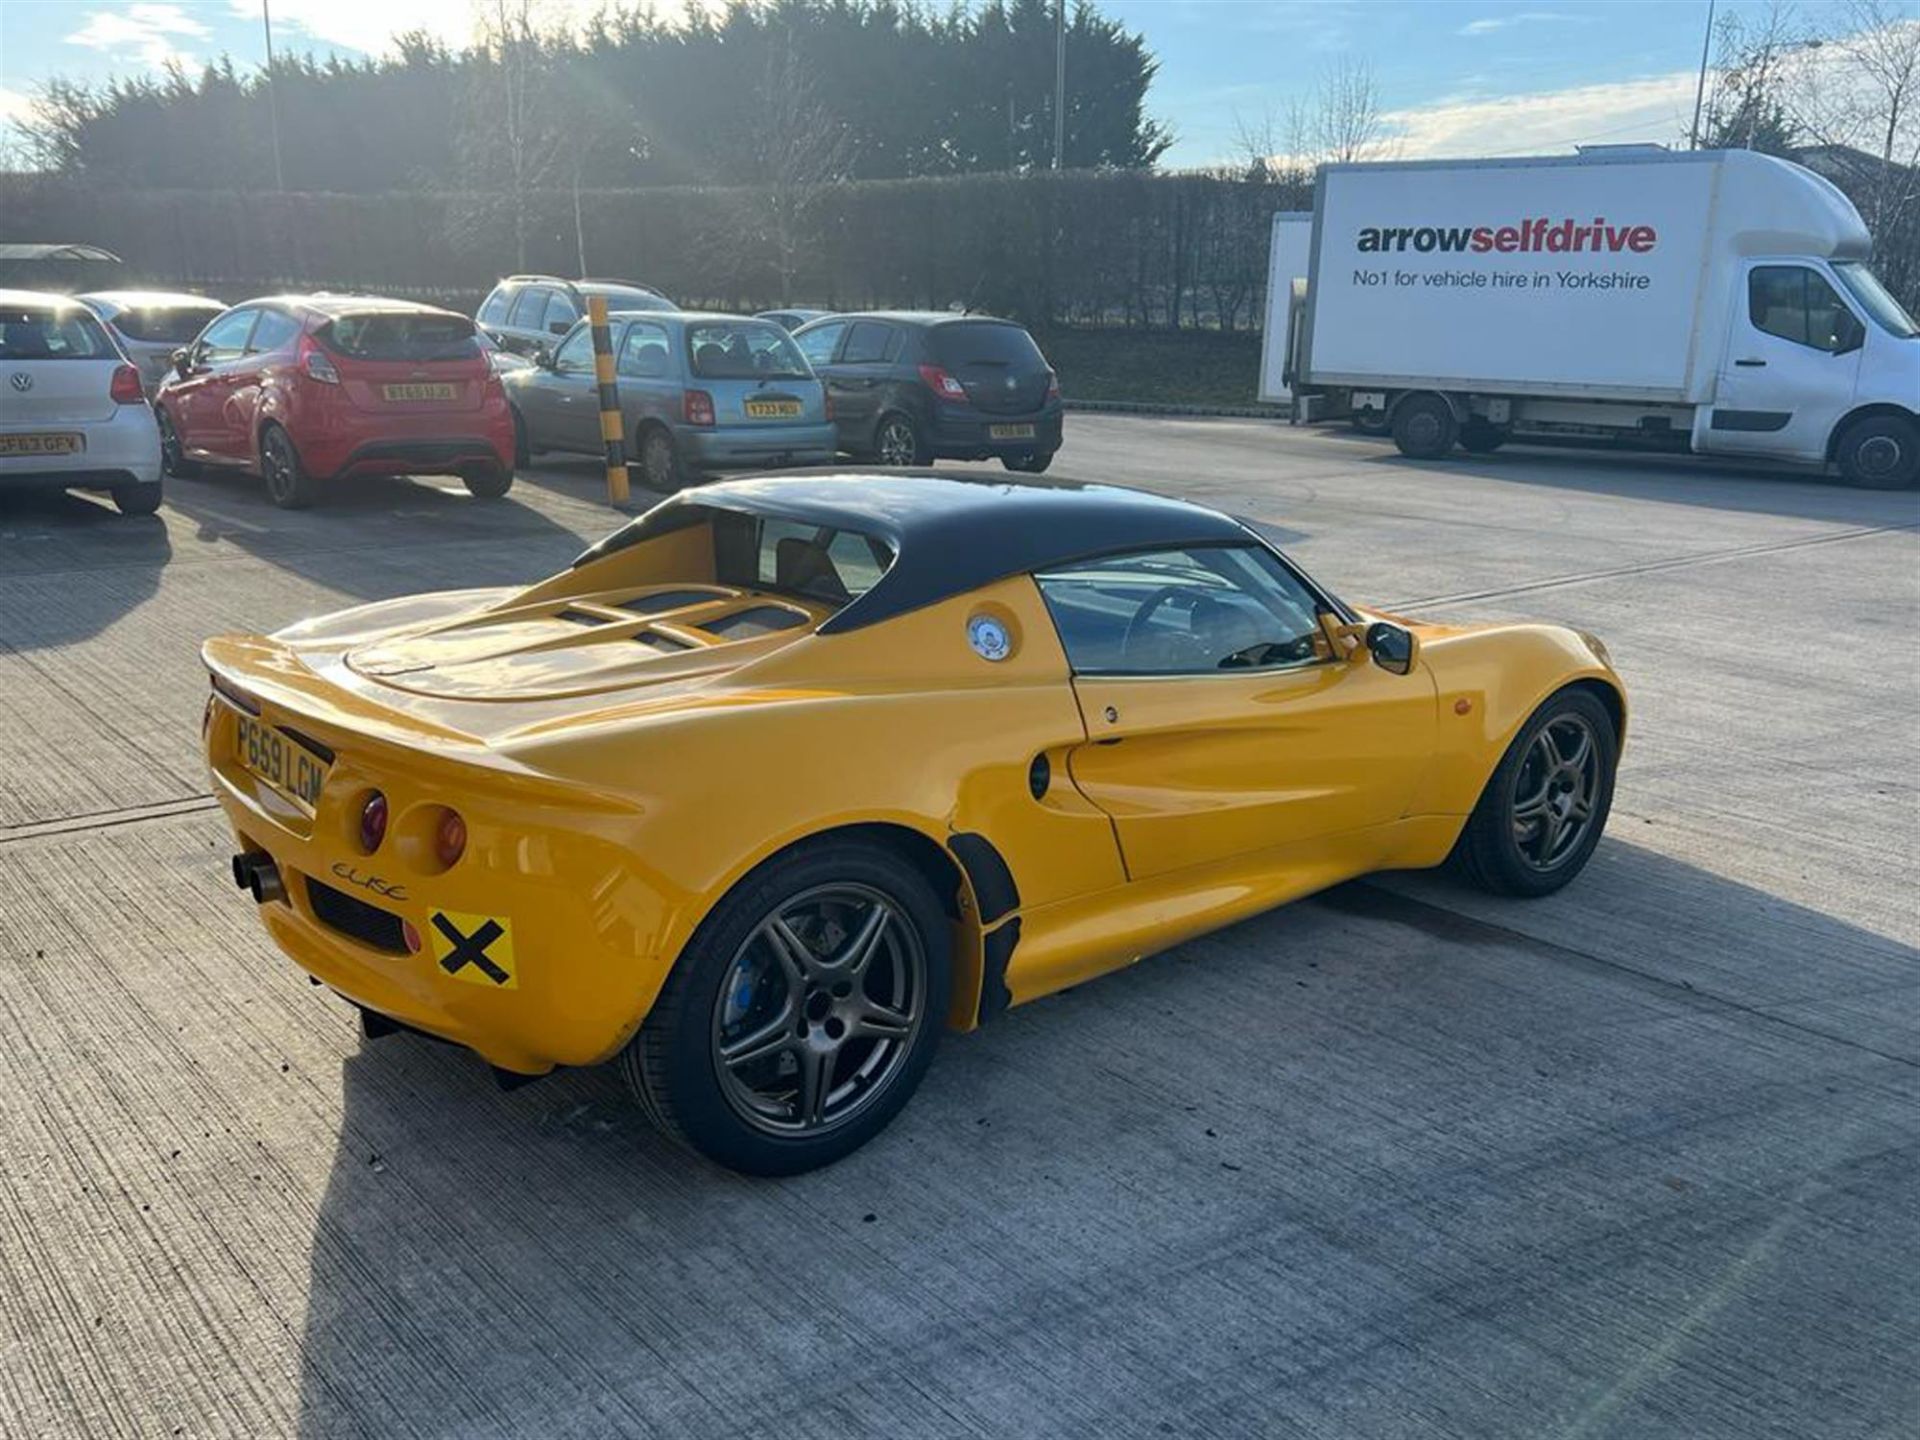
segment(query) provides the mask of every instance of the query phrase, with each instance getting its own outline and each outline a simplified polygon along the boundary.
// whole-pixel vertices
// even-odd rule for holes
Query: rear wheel
[[[1489,454],[1501,448],[1510,438],[1510,432],[1505,428],[1475,418],[1460,428],[1459,442],[1462,448],[1471,454]]]
[[[1920,433],[1911,421],[1898,416],[1868,416],[1849,425],[1837,441],[1836,454],[1842,476],[1848,484],[1861,488],[1882,489],[1912,488],[1920,478]]]
[[[117,508],[123,516],[135,517],[152,515],[159,509],[163,498],[163,484],[159,481],[116,486],[112,489],[111,494]]]
[[[1532,897],[1551,893],[1568,883],[1587,863],[1604,830],[1613,797],[1618,742],[1611,715],[1598,698],[1586,689],[1567,689],[1547,699],[1521,729],[1492,774],[1455,848],[1454,858],[1470,881],[1496,894]]]
[[[309,507],[317,497],[317,486],[301,465],[292,441],[283,428],[276,424],[269,424],[262,431],[260,441],[260,465],[270,498],[276,506],[286,509],[297,509]]]
[[[511,488],[514,478],[513,472],[497,464],[487,464],[465,468],[459,474],[467,490],[478,499],[497,499],[505,496]]]
[[[1357,432],[1370,435],[1386,435],[1391,427],[1389,419],[1384,411],[1369,408],[1352,412],[1350,419],[1351,427]]]
[[[655,491],[666,492],[677,490],[685,483],[685,473],[671,434],[661,426],[650,426],[642,430],[637,440],[641,473],[647,486]]]
[[[1056,452],[1048,450],[1031,452],[1025,455],[1004,457],[1002,462],[1006,469],[1023,473],[1043,473],[1049,468]]]
[[[190,478],[200,474],[200,466],[186,458],[184,446],[169,412],[164,408],[156,408],[156,418],[160,439],[163,474],[177,478]]]
[[[945,1016],[950,982],[950,924],[926,877],[893,851],[865,842],[829,842],[796,849],[753,872],[722,900],[683,953],[646,1022],[620,1057],[622,1071],[650,1116],[666,1133],[724,1165],[753,1174],[792,1174],[838,1160],[880,1132],[907,1101],[930,1063]]]
[[[1451,406],[1439,395],[1417,394],[1404,398],[1394,410],[1391,428],[1394,440],[1401,453],[1411,458],[1434,459],[1443,457],[1451,451],[1459,435],[1459,425]]]
[[[875,459],[882,464],[892,466],[924,466],[930,462],[931,451],[911,416],[895,411],[883,415],[876,428],[874,442]]]

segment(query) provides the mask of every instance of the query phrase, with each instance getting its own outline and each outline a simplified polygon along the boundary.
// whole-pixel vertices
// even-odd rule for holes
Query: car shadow
[[[1415,461],[1397,454],[1389,440],[1349,432],[1332,436],[1375,451],[1369,460],[1380,465],[1426,469],[1437,476],[1465,474],[1499,482],[1736,512],[1757,513],[1868,526],[1920,524],[1920,491],[1874,491],[1847,486],[1837,478],[1802,470],[1718,457],[1668,453],[1576,449],[1528,443],[1508,445],[1488,456],[1457,452],[1440,461]]]
[[[1381,1355],[1427,1354],[1482,1381],[1449,1413],[1469,1433],[1509,1432],[1511,1395],[1477,1372],[1489,1343],[1520,1351],[1534,1415],[1576,1413],[1608,1387],[1608,1357],[1640,1355],[1646,1330],[1703,1323],[1692,1265],[1636,1270],[1646,1252],[1712,1259],[1745,1239],[1767,1197],[1886,1144],[1883,1126],[1789,1143],[1794,1099],[1892,1071],[1844,1019],[1781,1021],[1711,987],[1710,971],[1793,971],[1793,993],[1830,996],[1904,972],[1910,996],[1920,951],[1633,845],[1609,842],[1598,866],[1563,896],[1531,905],[1527,924],[1580,935],[1577,946],[1536,942],[1497,911],[1470,918],[1393,880],[1357,883],[1207,937],[946,1043],[920,1093],[887,1133],[834,1168],[783,1181],[741,1179],[688,1156],[651,1131],[611,1070],[567,1072],[503,1095],[469,1054],[408,1036],[367,1043],[343,1062],[344,1121],[315,1225],[298,1366],[300,1435],[853,1435],[1033,1433],[1038,1415],[1078,1415],[1060,1434],[1187,1433],[1182,1408],[1239,1394],[1273,1433],[1312,1425],[1335,1393],[1399,1384],[1398,1407],[1423,1403],[1423,1370],[1374,1372]],[[1565,1366],[1487,1317],[1534,1314],[1541,1297],[1598,1284],[1635,1290],[1635,1304],[1594,1312],[1590,1366]],[[1847,1270],[1856,1289],[1788,1289],[1798,1317],[1728,1365],[1793,1368],[1781,1350],[1835,1319],[1824,1308],[1905,1304],[1898,1266]],[[1803,1248],[1749,1260],[1719,1306],[1762,1308],[1812,1257]],[[1660,911],[1690,915],[1688,955],[1648,960]],[[1771,1415],[1784,1433],[1817,1433],[1812,1392]],[[1913,1101],[1861,1083],[1846,1099],[1877,1118]],[[1297,1394],[1273,1345],[1314,1360]],[[1871,1227],[1865,1216],[1822,1232],[1830,1248]],[[1857,1205],[1899,1204],[1856,1174]],[[1617,947],[1589,913],[1630,921]],[[1920,1061],[1910,1012],[1903,1053]]]
[[[42,491],[9,494],[0,490],[0,613],[0,650],[19,652],[57,648],[90,638],[135,612],[158,592],[162,570],[174,553],[165,516],[122,517],[105,495]],[[77,572],[88,572],[86,583],[74,583]]]

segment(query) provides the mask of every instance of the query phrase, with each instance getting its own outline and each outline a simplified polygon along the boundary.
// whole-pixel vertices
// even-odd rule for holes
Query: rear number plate
[[[386,384],[383,388],[384,398],[390,402],[425,401],[450,401],[456,399],[456,387],[449,383],[404,383],[400,384]]]
[[[251,716],[236,713],[235,756],[240,765],[279,794],[312,812],[329,769],[328,763],[285,735]]]
[[[774,419],[797,418],[802,414],[802,405],[796,400],[747,399],[744,403],[746,417],[758,419]]]
[[[997,440],[1031,439],[1035,437],[1035,425],[1030,424],[994,424],[989,427],[990,437]]]
[[[62,432],[58,433],[35,433],[0,435],[0,456],[31,456],[76,454],[85,451],[84,436],[78,433]]]

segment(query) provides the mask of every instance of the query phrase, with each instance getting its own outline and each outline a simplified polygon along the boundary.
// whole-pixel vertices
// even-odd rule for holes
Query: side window
[[[594,362],[591,327],[581,324],[564,341],[555,355],[553,368],[557,373],[568,374],[583,373],[591,375],[594,371]]]
[[[1310,663],[1327,657],[1315,595],[1271,553],[1254,546],[1222,546],[1140,552],[1079,563],[1035,576],[1072,666],[1079,673],[1138,674],[1212,673]]]
[[[526,287],[519,291],[513,302],[508,322],[512,327],[522,329],[537,329],[541,327],[543,313],[550,292],[541,287]]]
[[[567,328],[580,318],[580,312],[568,295],[558,290],[551,292],[545,313],[545,326],[551,334],[564,334]]]
[[[833,322],[810,329],[794,338],[810,363],[816,366],[827,364],[832,360],[835,349],[847,328],[845,322]]]
[[[259,312],[249,307],[231,311],[214,321],[203,333],[197,344],[201,363],[218,364],[238,358],[244,351],[249,333]]]
[[[883,362],[889,358],[893,348],[895,333],[891,327],[877,322],[860,321],[853,324],[842,363],[854,364]]]
[[[1762,332],[1831,353],[1849,348],[1859,324],[1826,278],[1807,266],[1755,266],[1749,273],[1749,318],[1754,327]]]
[[[505,320],[509,306],[509,294],[503,287],[496,287],[489,295],[479,310],[477,318],[482,324],[497,325]]]
[[[616,367],[617,376],[635,379],[657,379],[666,377],[669,369],[669,338],[663,326],[643,322],[630,325],[624,338]]]
[[[247,354],[264,353],[277,351],[292,342],[301,330],[300,321],[283,312],[266,310],[261,312],[247,346]]]

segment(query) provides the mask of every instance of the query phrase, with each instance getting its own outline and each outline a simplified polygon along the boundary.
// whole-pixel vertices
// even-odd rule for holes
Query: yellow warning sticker
[[[441,970],[453,978],[493,988],[517,989],[517,977],[510,921],[503,918],[437,911],[430,916],[430,951]]]

